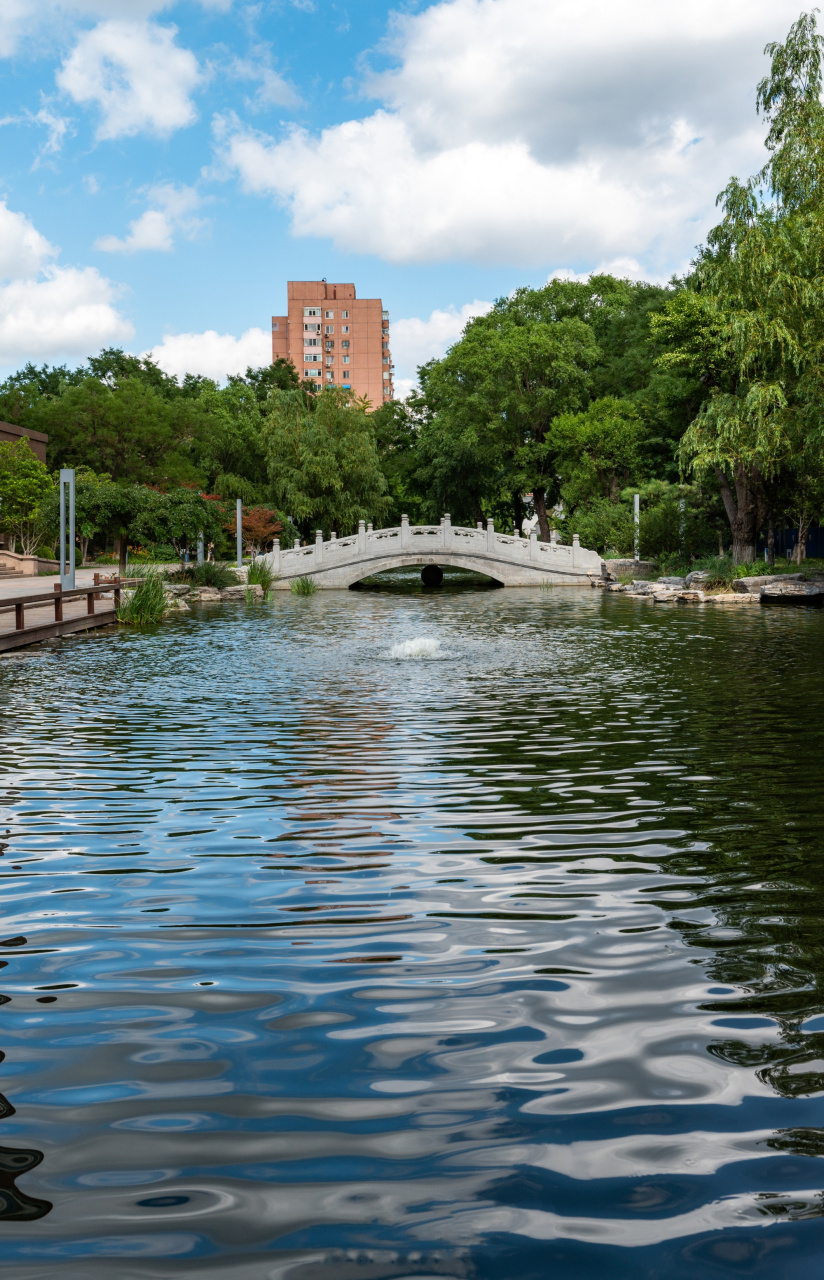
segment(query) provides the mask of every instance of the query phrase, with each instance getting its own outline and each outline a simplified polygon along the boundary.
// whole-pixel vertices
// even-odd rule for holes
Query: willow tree
[[[682,440],[682,457],[697,473],[713,471],[730,521],[735,562],[753,561],[758,535],[769,510],[769,484],[782,474],[797,472],[808,494],[818,494],[815,478],[824,474],[824,426],[822,370],[824,363],[824,305],[820,286],[824,271],[824,110],[821,103],[822,37],[817,33],[815,13],[801,15],[783,44],[769,44],[770,72],[758,86],[757,107],[770,124],[765,143],[770,157],[761,171],[744,184],[733,178],[719,198],[724,214],[697,260],[693,295],[672,300],[656,327],[674,342],[666,360],[693,364],[711,393]]]
[[[333,530],[345,535],[356,529],[359,519],[381,521],[390,506],[387,484],[381,470],[374,425],[363,401],[353,401],[344,389],[337,388],[313,394],[298,389],[276,391],[269,400],[270,414],[263,431],[271,490],[279,509],[288,514],[306,539],[318,528],[328,537]]]

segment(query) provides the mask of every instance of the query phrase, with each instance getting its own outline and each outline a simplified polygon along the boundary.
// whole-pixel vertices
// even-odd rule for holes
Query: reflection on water
[[[3,931],[0,1087],[11,1101],[2,1117],[0,1257],[22,1280],[204,1276],[233,1280],[448,1276],[508,1280],[749,1275],[809,1280],[824,1245],[824,990],[821,760],[824,619],[804,610],[721,614],[660,608],[585,591],[329,593],[196,613],[149,632],[96,633],[6,659],[0,667]],[[448,660],[396,661],[392,647],[426,636]]]

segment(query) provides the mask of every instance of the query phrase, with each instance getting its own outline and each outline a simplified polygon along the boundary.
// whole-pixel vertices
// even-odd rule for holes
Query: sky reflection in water
[[[450,1276],[497,1280],[765,1275],[808,1279],[822,1250],[824,1035],[821,855],[824,619],[805,610],[712,614],[557,590],[417,595],[343,592],[200,612],[147,633],[100,633],[6,659],[0,664],[3,930],[0,1191],[0,1260],[23,1280],[197,1276],[236,1280]],[[441,642],[419,661],[392,659],[392,646],[420,636]]]

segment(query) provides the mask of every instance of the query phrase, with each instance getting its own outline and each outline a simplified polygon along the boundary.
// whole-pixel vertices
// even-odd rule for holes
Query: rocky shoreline
[[[661,577],[656,580],[640,579],[624,584],[617,581],[612,574],[601,580],[592,580],[592,587],[631,598],[647,600],[653,603],[703,604],[717,606],[736,606],[782,604],[816,606],[824,605],[824,575],[808,577],[802,573],[755,576],[734,581],[731,590],[714,591],[705,585],[710,577],[708,573],[697,571],[681,577]]]
[[[264,589],[258,584],[249,585],[242,583],[234,584],[224,589],[196,586],[186,583],[165,583],[166,613],[189,611],[191,603],[248,602],[258,602],[264,599]],[[123,598],[134,592],[123,591]]]

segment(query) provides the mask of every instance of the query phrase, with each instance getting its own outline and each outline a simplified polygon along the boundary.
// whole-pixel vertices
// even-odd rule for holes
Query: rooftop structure
[[[374,409],[393,397],[392,366],[389,339],[389,316],[380,299],[357,299],[354,283],[335,284],[324,281],[288,281],[288,315],[272,316],[272,362],[280,357],[291,361],[301,378],[317,380],[317,385],[349,387],[355,395],[367,398]]]

